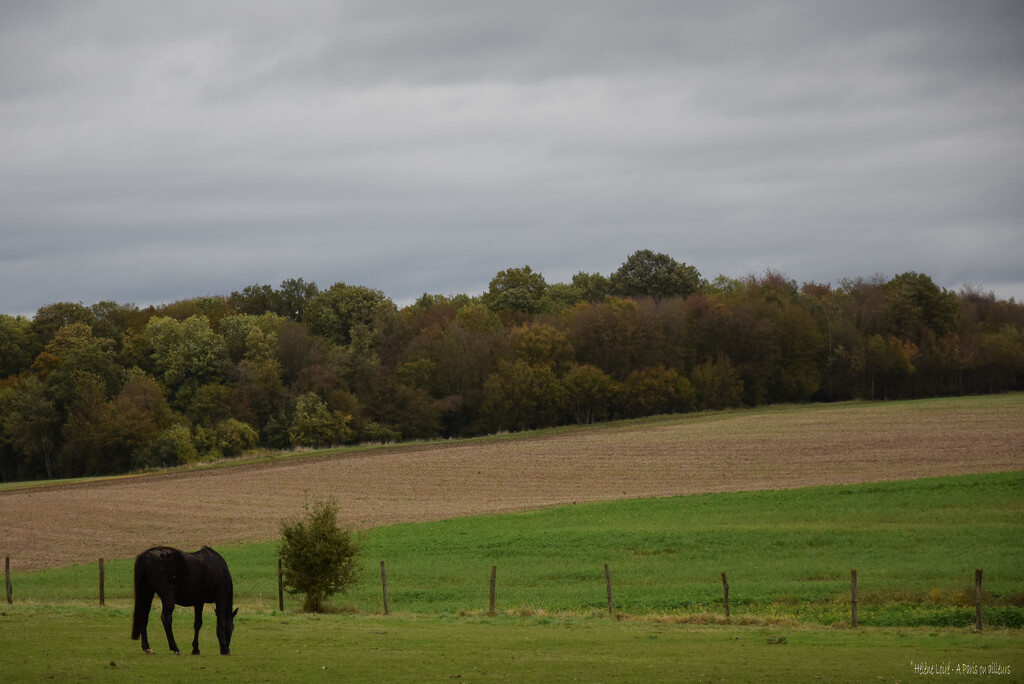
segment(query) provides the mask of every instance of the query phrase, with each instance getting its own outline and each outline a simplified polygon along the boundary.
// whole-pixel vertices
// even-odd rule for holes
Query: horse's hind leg
[[[202,619],[203,603],[198,603],[195,608],[194,635],[192,655],[199,655],[200,653],[198,642],[198,638],[202,623]]]
[[[162,606],[161,618],[166,634],[170,650],[176,655],[180,655],[180,651],[177,646],[172,631],[172,620],[175,603],[174,602],[173,596],[167,597],[161,596]]]
[[[145,615],[145,621],[142,622],[140,632],[142,650],[149,655],[153,655],[154,653],[149,644],[147,631],[148,625],[148,618],[151,608],[153,598],[153,594],[149,592],[148,597],[145,592],[136,596],[136,601],[140,603],[136,608],[136,615]]]

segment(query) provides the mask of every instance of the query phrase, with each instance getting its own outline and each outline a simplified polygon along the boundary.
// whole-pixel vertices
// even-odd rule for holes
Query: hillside
[[[1024,465],[1024,394],[901,402],[790,406],[659,418],[488,439],[362,450],[229,467],[184,470],[134,477],[0,492],[0,555],[11,556],[13,566],[22,570],[133,555],[151,544],[171,544],[187,548],[276,538],[280,519],[300,514],[304,500],[336,495],[344,520],[361,528],[411,521],[436,520],[474,514],[512,511],[583,501],[862,482],[1023,469]]]

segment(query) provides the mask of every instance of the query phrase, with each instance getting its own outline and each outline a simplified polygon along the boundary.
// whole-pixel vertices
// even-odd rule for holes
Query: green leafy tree
[[[85,373],[100,379],[106,396],[113,396],[121,386],[125,373],[118,363],[113,350],[114,344],[112,340],[95,337],[90,326],[83,323],[74,323],[59,329],[37,358],[33,366],[39,376],[45,379],[49,395],[57,401],[58,407],[66,410],[68,405],[74,402],[77,391],[76,378]]]
[[[574,351],[566,333],[550,325],[540,324],[532,326],[523,326],[516,330],[512,338],[512,347],[517,359],[521,360],[533,365],[546,365],[557,373],[563,373],[573,361]]]
[[[44,386],[36,377],[27,376],[14,387],[0,391],[0,436],[18,455],[18,471],[30,477],[40,472],[51,479],[55,476],[56,458],[60,437],[61,417],[53,402],[46,396]]]
[[[577,363],[595,365],[617,380],[622,380],[638,367],[658,362],[652,356],[652,350],[658,343],[659,334],[644,317],[637,302],[633,300],[609,296],[602,302],[594,304],[581,303],[564,314],[569,340],[575,352]]]
[[[271,285],[255,284],[246,287],[240,292],[232,292],[229,301],[232,308],[240,314],[260,315],[266,312],[276,312],[279,308],[279,295]]]
[[[661,366],[634,371],[623,384],[623,394],[629,413],[636,417],[658,414],[663,414],[692,411],[696,406],[696,393],[690,381],[673,369],[667,369]]]
[[[302,611],[307,612],[323,612],[328,598],[336,594],[345,592],[358,578],[357,560],[359,549],[358,541],[352,532],[340,526],[337,519],[339,507],[336,499],[304,504],[305,517],[291,521],[281,521],[282,542],[278,554],[282,561],[283,581],[291,594],[304,594]]]
[[[568,408],[577,423],[587,424],[606,419],[610,414],[618,391],[618,384],[599,368],[591,365],[575,365],[561,378]]]
[[[784,303],[774,313],[774,336],[776,341],[777,361],[775,373],[770,384],[770,402],[801,402],[810,400],[821,387],[821,360],[826,354],[825,339],[817,323],[808,311],[793,303]]]
[[[649,250],[640,250],[631,255],[609,279],[612,293],[621,296],[629,297],[646,296],[661,298],[676,296],[686,297],[701,289],[701,276],[695,267],[679,262],[667,255]]]
[[[694,369],[693,382],[697,398],[697,405],[700,410],[718,410],[742,406],[743,390],[743,382],[728,356],[720,353],[716,359],[709,359]]]
[[[230,397],[231,415],[263,430],[267,427],[270,422],[277,419],[287,410],[289,401],[288,390],[282,382],[279,365],[275,363],[267,364],[255,364],[246,360],[238,365],[236,379],[231,388]]]
[[[208,383],[197,388],[192,397],[191,401],[184,413],[192,424],[210,427],[221,421],[231,417],[231,411],[230,402],[231,392],[228,387],[220,383]]]
[[[223,338],[212,330],[209,319],[204,316],[195,315],[181,321],[167,317],[153,317],[144,328],[144,335],[151,348],[156,377],[174,398],[173,403],[180,408],[186,408],[197,388],[203,385],[222,380],[228,359],[227,346]]]
[[[557,314],[575,305],[584,300],[583,292],[577,287],[556,282],[548,287],[537,304],[537,314]]]
[[[518,361],[514,363],[501,362],[496,372],[491,374],[484,383],[481,419],[493,430],[509,430],[516,431],[556,425],[565,405],[565,393],[560,381],[548,365],[533,365],[524,361]]]
[[[61,452],[62,464],[68,474],[89,475],[125,472],[158,464],[154,457],[153,449],[160,435],[171,423],[173,416],[161,389],[152,377],[141,373],[133,374],[114,399],[103,401],[104,394],[101,381],[93,375],[81,371],[77,380],[79,390],[63,429],[64,441]]]
[[[158,437],[172,423],[173,415],[160,387],[152,376],[136,373],[129,378],[117,396],[107,405],[116,452],[120,452],[123,465],[113,464],[115,471],[153,466],[159,463],[153,456],[153,447]]]
[[[611,284],[608,278],[602,274],[596,273],[592,274],[580,271],[573,276],[571,283],[574,288],[579,291],[583,301],[592,302],[599,302],[604,300],[607,295],[611,294]]]
[[[895,277],[881,287],[887,298],[890,327],[890,332],[895,336],[912,341],[920,347],[934,338],[948,334],[954,329],[959,306],[955,294],[939,287],[926,275],[908,271]]]
[[[873,335],[865,341],[860,362],[864,375],[865,396],[869,399],[881,398],[886,399],[899,397],[906,380],[912,376],[915,370],[913,362],[918,350],[913,343],[890,336]]]
[[[297,446],[326,447],[350,441],[355,437],[355,433],[349,426],[349,417],[338,412],[330,410],[326,403],[315,393],[306,393],[299,398],[291,426],[288,433],[292,443]]]
[[[215,427],[216,448],[222,456],[228,458],[240,455],[246,451],[258,445],[258,434],[249,424],[234,418],[228,418],[217,423]]]
[[[115,472],[117,466],[123,466],[119,458],[112,459],[117,462],[111,467],[110,449],[114,438],[110,412],[102,379],[87,371],[75,371],[70,378],[70,383],[74,388],[73,396],[67,407],[67,418],[62,428],[62,444],[59,456],[61,467],[65,475],[78,476]]]
[[[182,465],[194,463],[199,460],[199,455],[196,449],[190,429],[183,424],[172,424],[161,433],[154,444],[153,455],[155,463],[167,466]]]
[[[112,301],[102,301],[89,307],[94,319],[91,325],[96,336],[113,340],[119,347],[123,336],[133,330],[139,322],[139,311],[133,304],[122,304]]]
[[[16,316],[0,315],[0,378],[16,375],[29,369],[42,347],[37,337],[33,332],[32,323],[26,317]]]
[[[77,323],[85,324],[91,326],[95,321],[95,314],[81,303],[59,302],[39,308],[32,320],[32,329],[42,344],[48,343],[61,328]]]
[[[387,403],[383,412],[391,424],[396,426],[401,437],[407,439],[427,439],[440,437],[442,429],[441,405],[423,389],[400,384],[393,386],[387,394]],[[366,434],[365,425],[361,434]]]
[[[315,282],[306,283],[301,277],[297,279],[287,279],[282,282],[278,290],[279,309],[277,313],[294,322],[302,321],[307,304],[320,292]]]
[[[500,272],[491,280],[488,291],[482,298],[484,304],[494,311],[506,311],[528,313],[535,313],[540,308],[541,300],[548,288],[546,281],[540,273],[536,273],[528,265],[521,268],[511,268]]]
[[[193,442],[199,460],[212,461],[217,459],[234,457],[258,445],[258,434],[248,423],[232,418],[227,418],[210,427],[196,426],[194,431]]]
[[[336,283],[327,290],[321,292],[307,302],[303,317],[313,333],[327,338],[336,344],[347,345],[351,342],[356,328],[371,328],[377,316],[388,310],[394,310],[394,304],[380,291],[364,287]]]

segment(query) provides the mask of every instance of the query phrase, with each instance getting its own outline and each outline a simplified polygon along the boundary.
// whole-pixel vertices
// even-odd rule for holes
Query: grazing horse
[[[229,569],[223,558],[213,549],[205,546],[193,554],[168,547],[150,548],[137,556],[134,568],[134,587],[135,599],[131,639],[142,639],[142,648],[146,654],[153,654],[148,642],[147,625],[154,594],[159,595],[162,605],[161,618],[166,634],[170,650],[176,654],[180,653],[172,632],[172,616],[175,605],[195,607],[193,655],[199,655],[198,637],[202,622],[202,611],[205,603],[214,603],[217,620],[217,635],[222,655],[228,655],[237,607],[232,613],[233,585]]]

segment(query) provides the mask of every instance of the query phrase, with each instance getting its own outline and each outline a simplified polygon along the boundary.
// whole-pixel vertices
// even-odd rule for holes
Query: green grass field
[[[522,513],[376,528],[362,535],[362,579],[324,615],[299,615],[300,598],[286,595],[284,612],[277,610],[276,543],[218,548],[231,566],[240,610],[230,658],[218,656],[211,610],[201,636],[202,657],[172,657],[166,650],[157,613],[150,616],[150,638],[159,655],[147,658],[130,638],[132,559],[106,559],[106,606],[99,607],[97,563],[13,574],[14,604],[0,604],[0,681],[192,681],[199,678],[227,681],[751,681],[908,681],[937,676],[943,681],[970,681],[991,673],[995,681],[1024,681],[1024,471],[884,483],[581,504]],[[974,631],[974,569],[984,568],[984,631]],[[850,629],[849,570],[858,569],[860,628]],[[174,620],[179,644],[191,641],[191,610],[179,609]],[[380,560],[386,561],[391,615],[382,615]],[[497,566],[497,615],[487,615],[491,566]],[[732,617],[725,620],[720,573],[729,574]],[[603,564],[611,569],[615,615],[608,616]],[[920,410],[923,404],[891,404],[891,410]]]
[[[210,613],[201,636],[202,657],[168,655],[156,612],[150,618],[150,635],[159,655],[146,658],[130,639],[131,559],[106,560],[106,607],[98,607],[98,564],[13,574],[15,603],[0,611],[0,680],[190,681],[198,677],[232,681],[574,681],[746,681],[757,678],[791,681],[909,681],[931,668],[950,668],[944,681],[965,681],[992,667],[1002,681],[1018,681],[1024,669],[1021,596],[1024,589],[1024,471],[887,483],[639,500],[569,506],[516,514],[382,528],[363,534],[362,579],[346,596],[336,598],[337,614],[298,615],[299,598],[287,595],[284,613],[277,611],[275,543],[221,548],[232,569],[240,611],[230,658],[219,657]],[[976,567],[985,570],[985,631],[974,632],[973,577]],[[859,570],[859,629],[849,629],[849,570]],[[191,610],[178,609],[175,622],[179,644],[191,641]],[[386,560],[391,615],[383,617],[378,561]],[[491,565],[497,565],[497,616],[486,616]],[[603,564],[611,566],[615,618],[607,615]],[[728,572],[733,617],[724,620],[720,572]]]
[[[631,616],[656,615],[690,623],[717,622],[723,618],[721,572],[729,577],[732,621],[764,624],[791,621],[828,625],[847,623],[850,615],[850,570],[858,570],[859,623],[868,626],[969,627],[974,624],[974,570],[984,568],[985,621],[991,626],[1024,626],[1024,547],[1018,538],[1024,526],[1024,471],[885,483],[637,500],[568,506],[509,515],[477,517],[376,529],[362,535],[361,582],[334,602],[340,612],[368,615],[382,612],[379,561],[386,562],[390,610],[399,613],[435,616],[479,615],[488,609],[491,566],[497,565],[497,612],[533,616],[581,615],[608,612],[603,565],[611,567],[615,612]],[[234,574],[237,601],[248,614],[277,610],[276,543],[220,548]],[[14,579],[17,603],[94,605],[99,592],[96,564],[18,574]],[[131,600],[131,560],[115,559],[106,561],[106,596],[109,607],[127,607]],[[286,595],[286,612],[297,610],[299,598]]]
[[[314,616],[262,613],[238,616],[231,657],[216,656],[216,642],[208,624],[201,635],[202,656],[171,656],[165,649],[147,657],[129,637],[129,609],[16,605],[0,612],[0,680],[5,682],[68,681],[136,682],[140,681],[379,682],[442,681],[537,682],[566,681],[605,682],[742,682],[756,680],[792,682],[901,682],[924,679],[921,667],[950,668],[940,681],[970,681],[989,668],[1002,674],[987,681],[1019,681],[1024,667],[1024,643],[1019,630],[972,631],[946,628],[863,628],[855,630],[786,625],[755,627],[684,625],[647,620],[618,621],[590,616],[550,620],[533,617]],[[179,641],[192,630],[187,614],[177,615]]]

